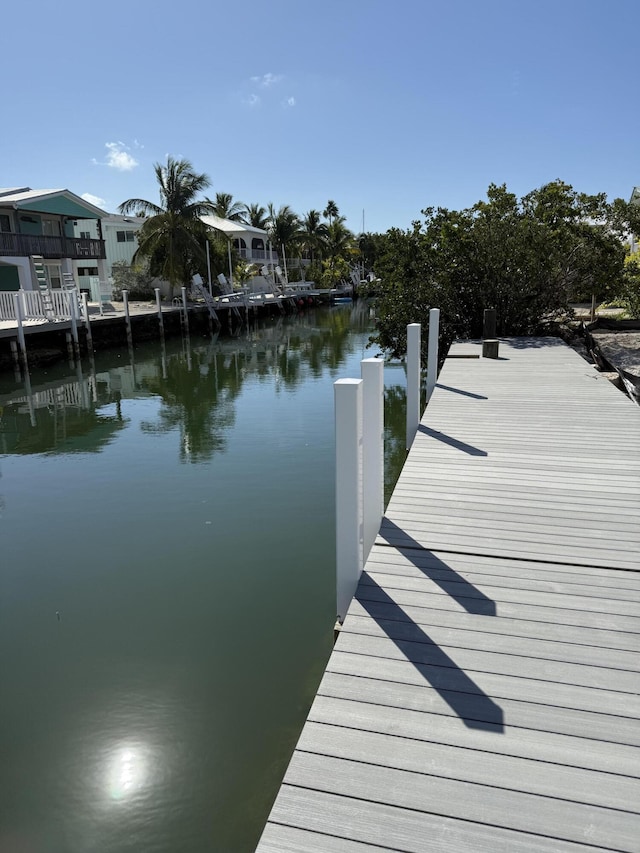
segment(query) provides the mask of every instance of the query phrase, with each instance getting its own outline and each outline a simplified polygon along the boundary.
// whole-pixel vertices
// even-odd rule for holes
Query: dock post
[[[122,294],[123,304],[125,314],[126,328],[127,340],[129,348],[132,348],[133,344],[132,335],[131,323],[128,299],[129,295],[127,290],[122,290]]]
[[[363,382],[363,563],[366,561],[380,528],[384,511],[384,362],[382,358],[369,358],[361,360],[361,374]]]
[[[406,417],[406,449],[409,450],[412,444],[420,422],[421,360],[421,324],[408,324],[407,329],[407,356],[406,360],[407,370]]]
[[[73,342],[74,357],[79,360],[80,352],[78,330],[78,301],[75,292],[65,291],[67,307],[71,324],[71,331]]]
[[[432,308],[429,312],[428,347],[427,375],[426,382],[426,401],[428,402],[432,394],[436,384],[438,367],[439,329],[440,309],[436,308]]]
[[[189,335],[189,323],[188,319],[187,298],[186,294],[187,290],[184,285],[181,289],[182,298],[183,318],[183,324],[186,335]]]
[[[17,336],[20,349],[24,364],[26,369],[28,368],[27,357],[26,343],[23,325],[23,313],[20,292],[14,292],[14,307],[17,324]]]
[[[70,367],[74,367],[75,363],[74,350],[72,336],[69,331],[65,332],[65,337],[67,350],[67,354],[69,359],[69,363]]]
[[[363,426],[362,379],[342,379],[334,382],[335,417],[336,509],[336,580],[338,620],[342,623],[355,592],[363,565],[362,479],[362,430]]]
[[[161,299],[160,288],[156,287],[154,290],[155,294],[156,304],[158,315],[159,328],[161,336],[164,336],[164,325],[161,304]]]
[[[591,323],[595,322],[596,316],[596,298],[595,294],[592,294],[591,306],[590,315],[590,321]]]
[[[82,294],[84,314],[86,326],[86,336],[87,346],[91,354],[93,351],[93,345],[92,334],[89,315],[88,297],[86,292],[83,292]]]
[[[483,315],[483,339],[495,339],[497,332],[497,320],[496,309],[485,309]]]

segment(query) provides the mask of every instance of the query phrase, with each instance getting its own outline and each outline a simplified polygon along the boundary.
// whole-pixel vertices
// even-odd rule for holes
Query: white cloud
[[[89,203],[97,207],[105,208],[106,204],[106,200],[90,193],[83,193],[80,197]]]
[[[245,100],[245,102],[248,106],[253,107],[257,106],[260,102],[260,100],[261,100],[259,96],[255,94],[251,94],[248,99]]]
[[[292,108],[296,106],[296,102],[295,98],[292,96],[283,101],[283,106],[286,107]]]
[[[120,142],[105,143],[107,150],[107,165],[120,171],[129,171],[136,167],[139,163],[127,152],[127,146]]]
[[[101,162],[93,158],[91,162],[97,165],[105,165],[120,171],[129,171],[139,165],[138,161],[128,152],[128,147],[122,142],[109,142],[104,144],[107,150],[106,161]]]
[[[279,82],[283,79],[283,75],[277,75],[269,72],[261,76],[256,76],[251,78],[251,81],[259,85],[264,88],[267,88]]]

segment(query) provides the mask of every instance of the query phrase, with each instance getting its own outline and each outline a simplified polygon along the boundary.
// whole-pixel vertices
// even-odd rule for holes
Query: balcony
[[[7,232],[0,232],[0,256],[28,257],[33,256],[41,256],[46,259],[68,258],[73,259],[106,259],[105,244],[103,240],[72,237],[30,235]]]

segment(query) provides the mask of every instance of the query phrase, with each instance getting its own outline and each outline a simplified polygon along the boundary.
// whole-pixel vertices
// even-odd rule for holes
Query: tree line
[[[138,246],[133,264],[144,265],[144,273],[167,281],[174,287],[188,284],[196,273],[207,279],[207,243],[213,275],[228,272],[228,240],[218,231],[207,227],[201,217],[212,215],[265,230],[275,251],[294,261],[302,256],[310,262],[306,270],[306,277],[321,286],[332,287],[342,280],[348,280],[352,266],[363,256],[355,236],[347,227],[335,201],[329,200],[323,212],[313,209],[300,217],[288,204],[276,209],[274,205],[245,204],[234,200],[230,193],[218,192],[213,200],[202,193],[212,185],[206,173],[197,173],[188,160],[168,157],[166,165],[155,164],[154,169],[160,196],[160,204],[139,198],[130,198],[119,206],[119,212],[144,217],[145,221],[137,234]],[[235,280],[241,281],[258,271],[247,267],[234,248],[232,262]]]
[[[441,308],[441,333],[444,347],[457,338],[481,337],[484,308],[496,308],[499,335],[550,334],[573,315],[571,303],[590,301],[592,296],[618,302],[632,315],[640,316],[640,254],[629,256],[629,235],[640,233],[640,207],[618,199],[608,202],[604,193],[592,195],[576,192],[571,186],[557,179],[519,198],[503,185],[490,185],[485,199],[462,211],[431,207],[422,211],[424,219],[407,230],[392,229],[378,241],[375,269],[381,281],[375,292],[378,298],[376,342],[387,352],[400,358],[406,351],[406,324],[414,322],[427,323],[430,307]]]
[[[406,324],[427,321],[429,308],[440,307],[443,344],[457,337],[480,336],[484,308],[496,308],[499,335],[541,334],[571,316],[571,304],[592,298],[617,300],[631,316],[640,316],[640,254],[628,256],[628,236],[640,233],[640,206],[617,199],[610,203],[604,194],[585,194],[557,179],[519,198],[503,185],[490,184],[486,198],[461,211],[429,206],[409,229],[392,228],[384,234],[363,233],[356,236],[348,229],[335,201],[329,200],[323,212],[312,209],[301,217],[288,206],[244,204],[219,191],[212,200],[203,193],[212,185],[206,173],[197,173],[189,161],[170,158],[154,167],[160,195],[160,205],[135,197],[120,204],[120,212],[147,217],[138,234],[137,260],[145,260],[150,275],[162,278],[174,285],[188,284],[196,272],[206,279],[206,246],[208,242],[213,273],[228,272],[228,242],[221,233],[206,227],[201,217],[211,214],[266,230],[274,249],[292,259],[304,257],[311,263],[306,270],[307,279],[328,287],[348,278],[354,266],[376,275],[369,294],[377,298],[377,328],[374,340],[388,353],[401,357],[406,350]],[[241,281],[252,273],[234,251],[234,279]]]

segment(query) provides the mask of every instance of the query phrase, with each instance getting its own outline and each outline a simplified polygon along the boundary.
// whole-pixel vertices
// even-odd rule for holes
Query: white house
[[[126,216],[104,213],[99,226],[105,245],[105,272],[103,277],[96,264],[87,263],[79,260],[74,262],[74,269],[80,289],[86,289],[95,290],[95,278],[102,280],[107,280],[111,278],[113,263],[123,261],[130,265],[138,247],[137,232],[145,221],[144,217]],[[76,236],[93,238],[97,236],[98,226],[97,222],[77,220],[74,224],[74,232]]]
[[[240,257],[248,263],[262,265],[266,263],[278,264],[278,252],[274,249],[270,250],[267,231],[239,222],[229,220],[212,215],[202,216],[202,221],[209,227],[221,232],[231,243]]]

